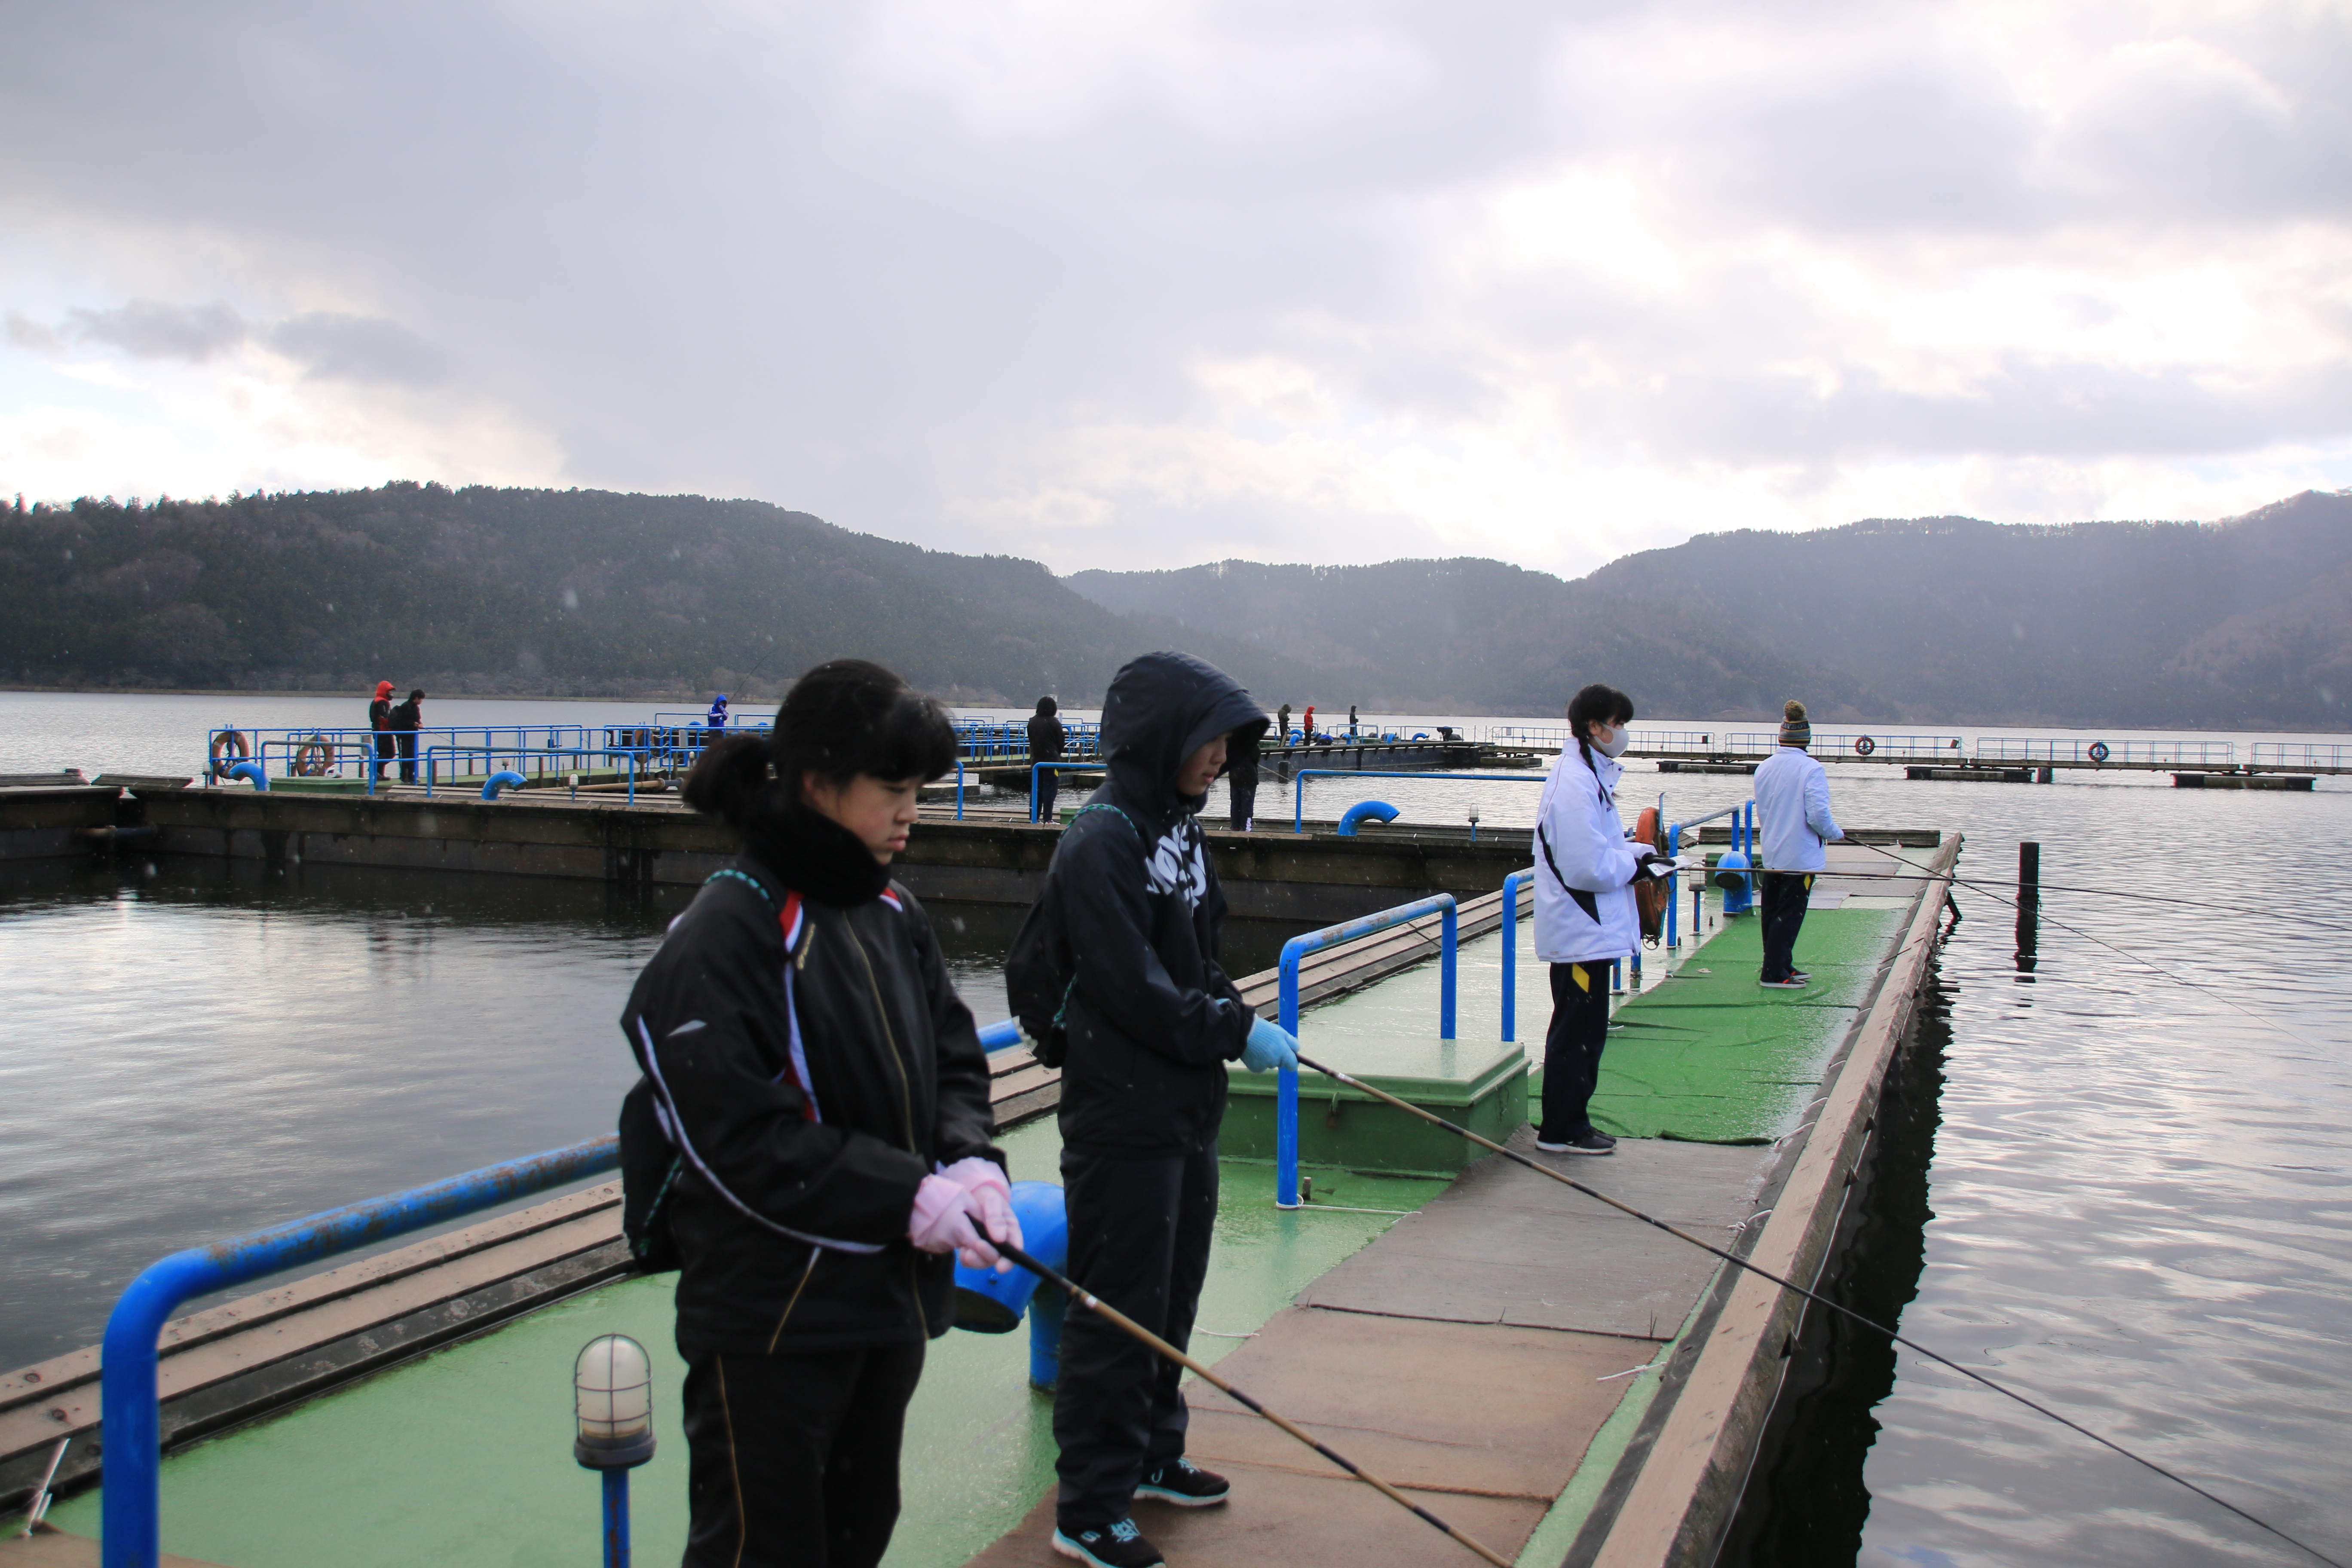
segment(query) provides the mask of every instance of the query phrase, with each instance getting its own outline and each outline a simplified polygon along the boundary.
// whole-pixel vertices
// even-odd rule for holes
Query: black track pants
[[[1244,831],[1253,820],[1257,784],[1254,781],[1245,784],[1229,781],[1230,804],[1229,825],[1233,831]]]
[[[1055,820],[1061,774],[1052,768],[1036,773],[1037,821],[1051,822]]]
[[[1549,970],[1554,1009],[1545,1040],[1544,1083],[1538,1135],[1548,1142],[1566,1141],[1590,1129],[1589,1109],[1605,1042],[1609,1015],[1610,963],[1603,961],[1580,964],[1552,963]]]
[[[691,1358],[684,1391],[684,1426],[690,1451],[690,1527],[684,1568],[872,1568],[885,1554],[899,1511],[899,1458],[904,1415],[923,1367],[925,1346],[918,1344],[803,1355],[703,1355]]]
[[[1810,891],[1813,878],[1808,874],[1765,872],[1760,876],[1762,963],[1759,978],[1766,981],[1787,980],[1794,966],[1793,951],[1808,910]]]
[[[1211,1246],[1218,1198],[1216,1145],[1185,1154],[1138,1159],[1109,1158],[1064,1149],[1061,1159],[1069,1223],[1069,1276],[1084,1288],[1180,1349],[1187,1349]],[[1073,1533],[1126,1518],[1143,1474],[1182,1455],[1188,1415],[1178,1384],[1182,1372],[1096,1315],[1074,1307],[1065,1321],[1053,1429],[1059,1447],[1057,1523]]]

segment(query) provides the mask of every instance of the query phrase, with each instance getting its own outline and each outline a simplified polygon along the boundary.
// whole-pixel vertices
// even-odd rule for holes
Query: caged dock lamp
[[[639,1342],[625,1335],[607,1334],[593,1340],[579,1353],[574,1369],[576,1430],[573,1457],[582,1467],[602,1471],[605,1568],[627,1568],[631,1559],[627,1470],[650,1460],[656,1447],[652,1429],[652,1382],[648,1354]]]

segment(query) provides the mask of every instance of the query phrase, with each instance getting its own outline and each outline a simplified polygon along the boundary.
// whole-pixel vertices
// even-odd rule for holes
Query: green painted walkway
[[[572,1461],[572,1361],[588,1339],[616,1331],[640,1339],[656,1358],[657,1456],[634,1475],[635,1550],[644,1563],[676,1563],[684,1546],[687,1448],[676,1425],[684,1369],[672,1346],[674,1276],[609,1285],[170,1458],[163,1468],[163,1541],[167,1551],[240,1568],[570,1568],[599,1561],[598,1479]],[[956,1331],[936,1342],[909,1415],[904,1457],[905,1510],[887,1563],[900,1568],[961,1563],[1019,1521],[1052,1479],[1051,1399],[1028,1388],[1026,1329],[997,1337]],[[1253,1332],[1307,1284],[1394,1223],[1382,1214],[1275,1211],[1265,1166],[1227,1164],[1215,1247],[1199,1318],[1202,1329],[1239,1336]],[[1413,1210],[1444,1188],[1441,1181],[1346,1174],[1318,1182],[1318,1199],[1376,1209]],[[1058,1132],[1050,1118],[1005,1135],[1015,1179],[1057,1180]],[[51,1521],[74,1533],[98,1534],[100,1492],[92,1489],[55,1506]],[[1244,1341],[1203,1332],[1192,1343],[1195,1355],[1214,1362]]]

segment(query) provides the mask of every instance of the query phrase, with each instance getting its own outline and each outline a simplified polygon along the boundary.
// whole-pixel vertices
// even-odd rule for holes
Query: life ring
[[[2095,763],[2104,763],[2111,754],[2109,747],[2105,741],[2092,742],[2086,753]]]
[[[1635,879],[1634,891],[1640,933],[1643,939],[1654,944],[1662,936],[1665,911],[1671,896],[1666,880],[1644,875]],[[1663,827],[1656,806],[1644,807],[1637,817],[1633,837],[1664,854]]]
[[[315,731],[308,741],[299,747],[293,759],[292,771],[297,776],[314,777],[324,776],[332,771],[336,763],[337,751],[335,744]]]
[[[211,765],[215,778],[226,778],[230,768],[247,759],[250,753],[246,738],[234,729],[215,732],[210,744]]]
[[[1853,749],[1859,756],[1867,757],[1873,754],[1877,748],[1877,744],[1872,737],[1866,734],[1857,738],[1853,743]]]

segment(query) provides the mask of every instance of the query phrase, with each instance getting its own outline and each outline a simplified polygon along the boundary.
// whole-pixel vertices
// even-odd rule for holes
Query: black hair
[[[1058,704],[1055,699],[1050,696],[1044,696],[1038,700],[1035,711],[1041,715],[1053,715],[1058,712]]]
[[[1617,728],[1635,717],[1635,708],[1629,695],[1609,685],[1595,682],[1581,688],[1570,701],[1566,714],[1570,730],[1588,768],[1592,764],[1588,724],[1596,721]]]
[[[936,779],[954,766],[958,752],[957,736],[945,711],[935,700],[915,691],[898,674],[865,659],[838,659],[818,665],[795,681],[778,710],[771,737],[733,736],[708,748],[685,782],[682,793],[686,805],[740,827],[749,820],[773,777],[795,799],[808,772],[839,785],[863,773],[887,780]]]
[[[409,700],[421,700],[425,699],[426,694],[422,689],[414,689],[409,694]]]

